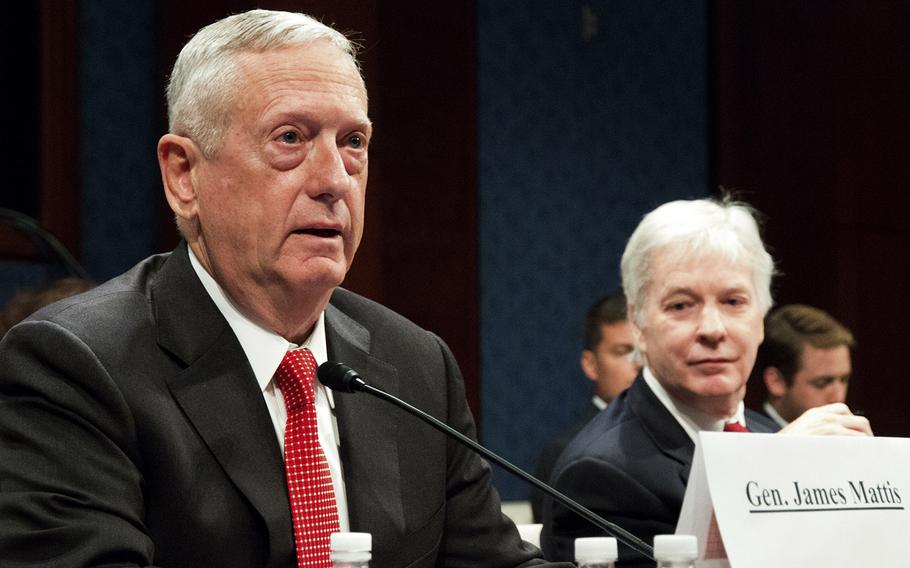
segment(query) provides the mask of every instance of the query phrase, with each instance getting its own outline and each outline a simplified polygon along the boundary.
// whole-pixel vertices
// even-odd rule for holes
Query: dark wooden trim
[[[854,375],[846,402],[866,412],[877,435],[906,436],[910,433],[905,408],[910,389],[904,375],[903,345],[910,336],[910,309],[902,300],[910,286],[910,269],[905,259],[910,245],[910,201],[906,194],[906,161],[910,152],[908,96],[910,89],[910,66],[906,65],[910,42],[905,23],[910,21],[910,3],[802,2],[742,0],[715,2],[718,66],[716,166],[720,183],[744,190],[743,196],[767,216],[765,236],[781,272],[774,290],[777,303],[806,303],[828,311],[852,330],[858,343],[853,352]],[[747,405],[760,405],[765,390],[757,379],[747,390]]]
[[[79,125],[78,72],[79,51],[78,40],[78,3],[41,0],[39,8],[39,66],[36,90],[39,101],[37,112],[38,149],[37,201],[39,212],[37,219],[45,228],[55,235],[74,256],[79,257]],[[9,226],[0,231],[0,258],[35,259],[36,255],[28,240]]]
[[[79,82],[78,78],[79,60],[78,27],[79,16],[78,3],[42,0],[41,7],[40,125],[42,133],[40,145],[40,203],[42,224],[61,241],[74,256],[79,257],[79,178],[80,142]]]

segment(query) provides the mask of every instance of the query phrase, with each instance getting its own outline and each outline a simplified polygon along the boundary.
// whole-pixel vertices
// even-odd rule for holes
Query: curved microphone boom
[[[610,522],[533,476],[529,474],[443,422],[404,401],[380,389],[373,387],[366,383],[359,373],[344,363],[328,361],[319,366],[317,376],[322,384],[338,392],[352,393],[363,391],[393,404],[420,418],[435,428],[456,439],[461,443],[546,493],[568,508],[605,532],[636,551],[653,560],[653,548],[637,537],[616,524]]]
[[[9,224],[21,231],[34,241],[45,254],[49,250],[53,255],[71,275],[87,280],[93,280],[83,266],[79,264],[62,243],[36,220],[21,212],[0,207],[0,224]]]

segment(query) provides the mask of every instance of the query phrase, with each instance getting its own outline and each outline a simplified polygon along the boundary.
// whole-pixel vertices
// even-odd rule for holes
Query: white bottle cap
[[[370,533],[354,532],[337,532],[330,535],[330,549],[334,552],[370,552],[372,540]]]
[[[658,535],[654,537],[654,555],[656,560],[679,561],[691,561],[697,559],[698,554],[697,539],[695,535]]]
[[[616,539],[612,537],[587,537],[575,539],[575,561],[580,562],[603,561],[608,562],[616,560],[618,556]]]

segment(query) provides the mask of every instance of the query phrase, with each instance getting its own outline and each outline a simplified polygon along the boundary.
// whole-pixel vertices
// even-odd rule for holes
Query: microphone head
[[[360,389],[364,382],[361,376],[355,370],[343,363],[331,361],[327,361],[319,366],[317,372],[317,376],[321,383],[334,391],[348,393],[352,393]]]

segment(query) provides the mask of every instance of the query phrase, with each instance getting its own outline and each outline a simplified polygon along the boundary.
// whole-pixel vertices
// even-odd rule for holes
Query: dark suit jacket
[[[149,258],[124,275],[88,293],[51,306],[9,332],[0,347],[0,563],[4,566],[135,566],[247,568],[297,566],[282,456],[262,394],[238,341],[191,269],[185,244],[172,253]],[[539,551],[521,542],[513,525],[502,516],[486,463],[417,420],[363,393],[335,396],[351,530],[373,533],[373,567],[489,566],[497,567],[535,565]],[[325,311],[329,357],[350,364],[374,385],[399,396],[470,435],[475,433],[456,363],[441,340],[381,306],[339,288]]]
[[[550,478],[557,460],[567,446],[590,420],[602,410],[591,402],[581,414],[581,418],[565,431],[560,433],[557,437],[545,446],[539,458],[535,475],[540,480],[550,484]],[[537,523],[542,523],[543,514],[544,492],[533,488],[531,494],[531,503],[533,520]]]
[[[606,519],[619,525],[650,544],[656,534],[673,534],[679,516],[694,453],[694,442],[639,375],[632,386],[611,402],[607,409],[596,416],[573,440],[557,462],[552,479],[554,487]],[[549,559],[572,559],[574,551],[574,539],[583,536],[600,536],[598,530],[576,515],[547,498],[544,505],[544,525],[540,542]],[[778,428],[770,420],[746,409],[746,425],[754,432],[775,432]],[[655,565],[621,544],[618,568]]]
[[[783,428],[773,417],[769,415],[765,408],[765,403],[764,403],[753,410],[756,413],[769,420],[773,423],[779,428]]]

